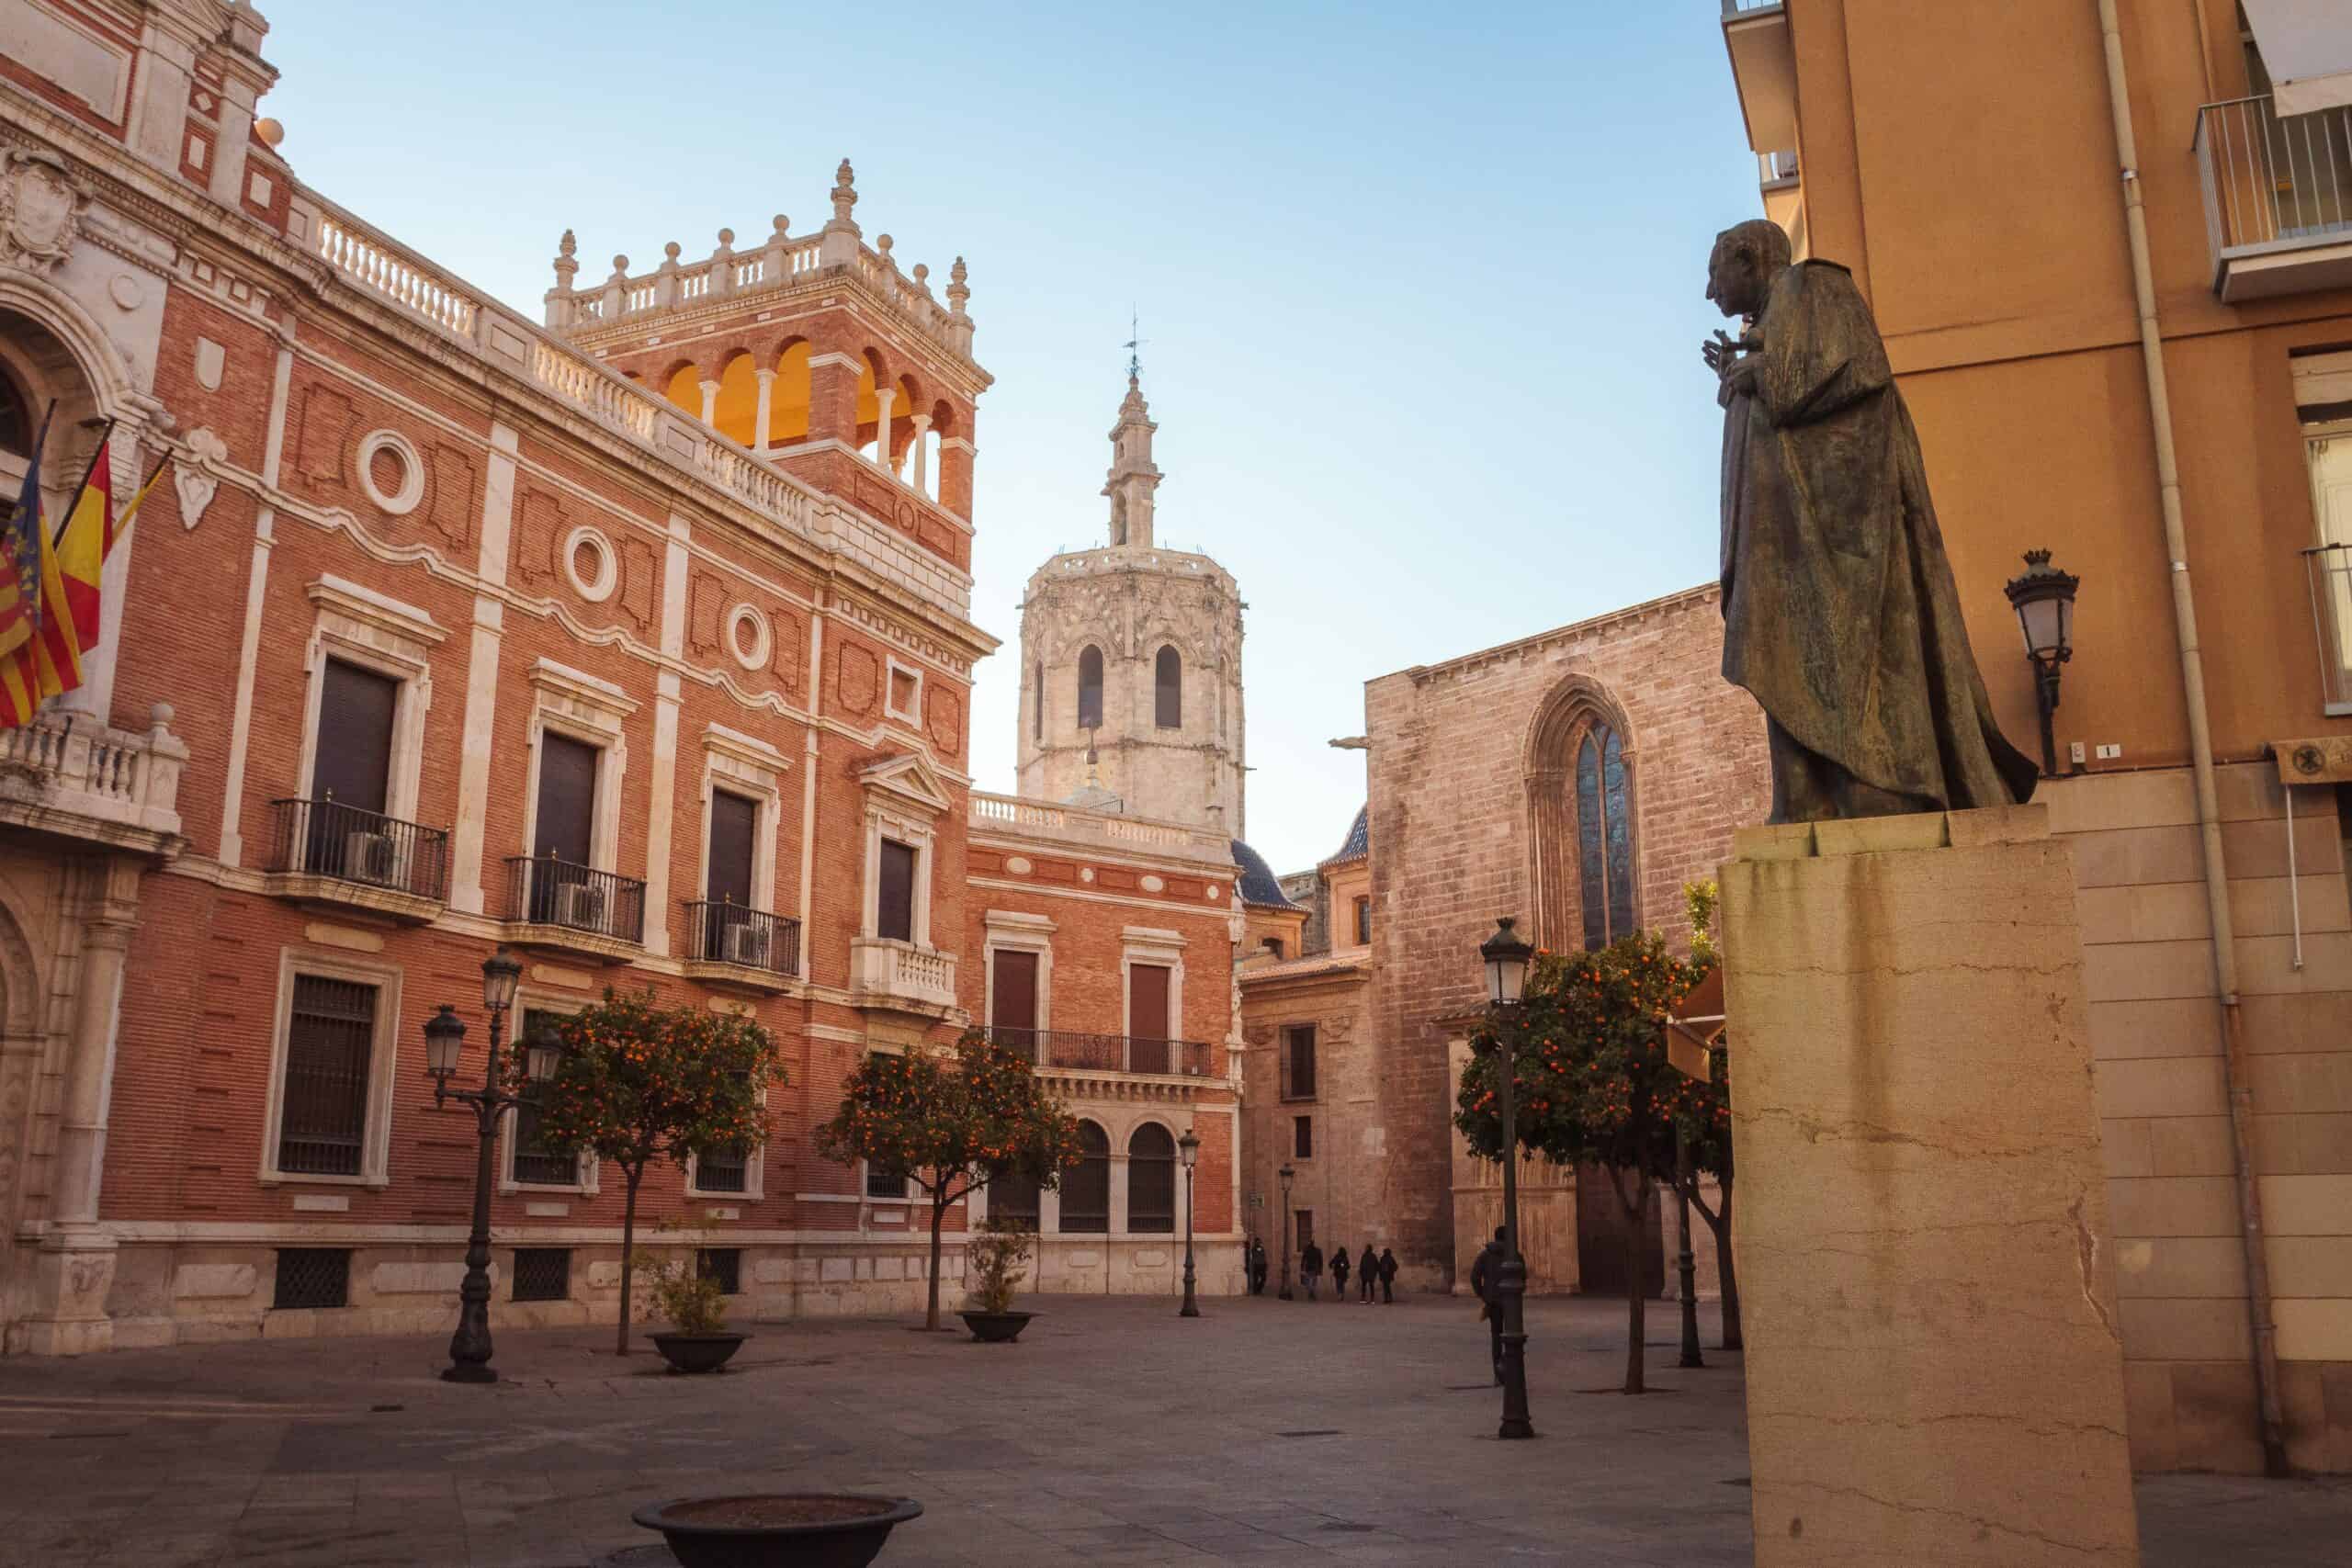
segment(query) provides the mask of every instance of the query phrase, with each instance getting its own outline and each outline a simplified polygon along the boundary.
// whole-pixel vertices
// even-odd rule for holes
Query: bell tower
[[[1244,730],[1241,678],[1241,604],[1233,578],[1206,555],[1162,548],[1156,544],[1156,492],[1163,477],[1152,456],[1154,423],[1131,359],[1128,385],[1109,436],[1113,457],[1102,493],[1110,501],[1107,546],[1055,556],[1030,579],[1022,608],[1023,694],[1018,750],[1021,795],[1217,829],[1238,838],[1243,829]]]

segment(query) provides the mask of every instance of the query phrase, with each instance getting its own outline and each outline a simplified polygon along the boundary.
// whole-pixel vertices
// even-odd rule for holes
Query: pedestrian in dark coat
[[[1250,1246],[1249,1263],[1251,1293],[1262,1295],[1268,1280],[1268,1259],[1261,1239],[1253,1237]]]
[[[1310,1301],[1318,1299],[1317,1293],[1324,1263],[1324,1256],[1319,1247],[1310,1240],[1302,1247],[1299,1261],[1304,1287]]]
[[[1498,1272],[1504,1258],[1504,1231],[1498,1226],[1492,1241],[1482,1248],[1474,1263],[1471,1275],[1471,1288],[1482,1303],[1481,1315],[1487,1323],[1490,1335],[1490,1353],[1495,1381],[1498,1386],[1503,1381],[1502,1320],[1498,1300]]]
[[[1374,1304],[1375,1286],[1379,1276],[1379,1261],[1368,1241],[1363,1247],[1358,1266],[1358,1277],[1360,1283],[1360,1301],[1362,1304]]]
[[[1399,1267],[1391,1249],[1384,1247],[1377,1260],[1384,1304],[1394,1304],[1393,1286]]]
[[[1335,1300],[1344,1303],[1351,1267],[1350,1254],[1343,1243],[1335,1249],[1331,1269],[1335,1291]]]

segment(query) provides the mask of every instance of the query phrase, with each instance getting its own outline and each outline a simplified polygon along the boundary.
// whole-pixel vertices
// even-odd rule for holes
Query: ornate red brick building
[[[579,1009],[612,985],[758,1017],[783,1040],[788,1069],[763,1145],[650,1180],[646,1216],[681,1221],[755,1317],[885,1307],[915,1298],[923,1260],[902,1183],[822,1161],[807,1142],[860,1053],[943,1044],[990,1012],[1003,953],[1040,956],[1029,1045],[1101,1145],[1063,1200],[1046,1281],[1174,1288],[1174,1134],[1202,1138],[1197,1223],[1216,1262],[1233,1250],[1232,864],[1220,838],[973,794],[967,744],[972,669],[998,642],[970,621],[975,402],[984,389],[960,259],[942,296],[857,226],[846,162],[821,227],[682,261],[582,289],[567,235],[542,325],[526,320],[302,184],[254,107],[274,78],[250,5],[156,0],[138,21],[40,2],[0,65],[0,479],[23,475],[40,408],[61,410],[40,481],[62,499],[107,418],[139,469],[165,455],[171,476],[107,565],[103,637],[85,688],[0,746],[0,1315],[7,1348],[65,1352],[202,1337],[435,1328],[451,1321],[475,1156],[469,1115],[434,1108],[418,1027],[444,999],[476,1021],[461,1077],[480,1073],[479,964],[501,943],[526,958],[518,1019]],[[498,1322],[609,1319],[618,1274],[616,1183],[534,1146],[527,1115],[501,1130],[493,1219]]]

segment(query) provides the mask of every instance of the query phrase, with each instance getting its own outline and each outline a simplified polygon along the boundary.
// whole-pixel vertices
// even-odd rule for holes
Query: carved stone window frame
[[[910,945],[927,952],[938,951],[931,938],[932,891],[938,821],[956,807],[944,782],[920,753],[908,753],[871,764],[861,773],[865,797],[861,938],[879,941],[880,846],[886,836],[915,851]]]
[[[983,973],[983,1009],[978,1021],[983,1028],[994,1026],[994,955],[1001,951],[1030,953],[1039,955],[1035,1027],[1041,1032],[1051,1028],[1052,1004],[1053,938],[1059,929],[1058,923],[1045,916],[1014,910],[990,909],[984,911]]]
[[[1183,953],[1190,941],[1175,930],[1130,926],[1123,928],[1120,969],[1122,1033],[1129,1038],[1182,1040],[1185,973]],[[1160,1035],[1138,1034],[1130,1013],[1133,999],[1129,970],[1136,964],[1165,966],[1170,970],[1166,1032]]]
[[[639,705],[616,684],[541,657],[526,677],[534,695],[528,721],[525,808],[521,853],[529,855],[535,843],[543,735],[550,730],[596,748],[598,755],[591,841],[591,869],[616,873],[620,836],[620,806],[628,757],[624,723]]]
[[[570,1184],[519,1181],[514,1173],[519,1141],[514,1134],[519,1117],[511,1111],[500,1117],[498,1189],[501,1195],[529,1194],[560,1194],[593,1197],[600,1192],[599,1158],[593,1151],[583,1151],[575,1157],[575,1180]],[[545,991],[525,985],[518,987],[509,1016],[514,1034],[511,1043],[517,1050],[523,1047],[523,1021],[531,1011],[569,1017],[585,1010],[591,1002],[574,994]]]
[[[403,972],[400,965],[367,962],[346,953],[290,944],[281,950],[272,1022],[272,1043],[256,1180],[265,1187],[315,1184],[382,1190],[390,1186],[390,1136],[403,1006],[401,993]],[[370,1039],[368,1078],[359,1173],[354,1176],[283,1171],[278,1165],[296,980],[300,976],[377,987],[377,1004]]]
[[[785,806],[784,784],[792,763],[779,750],[752,736],[713,722],[707,724],[702,739],[704,762],[700,783],[702,828],[693,898],[707,898],[710,870],[710,828],[714,795],[721,790],[754,800],[757,807],[752,850],[752,908],[775,914],[775,874],[780,825]]]
[[[362,437],[357,446],[356,477],[360,489],[379,510],[390,516],[403,516],[414,511],[423,501],[427,474],[423,456],[412,441],[397,431],[379,427]],[[374,457],[386,451],[391,452],[402,466],[402,481],[398,491],[388,493],[379,488],[372,470]]]
[[[449,636],[425,611],[330,573],[306,583],[305,595],[314,608],[314,622],[302,661],[306,675],[304,718],[295,792],[302,799],[312,798],[327,660],[331,659],[370,671],[398,682],[385,815],[397,820],[414,821],[417,816],[425,721],[432,701],[431,654]]]

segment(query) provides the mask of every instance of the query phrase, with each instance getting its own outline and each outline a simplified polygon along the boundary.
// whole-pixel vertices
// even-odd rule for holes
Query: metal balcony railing
[[[798,974],[800,927],[798,920],[724,901],[701,900],[684,903],[689,921],[687,955],[692,959],[765,970],[786,976]]]
[[[990,1027],[986,1032],[991,1041],[1020,1052],[1037,1066],[1198,1077],[1209,1074],[1210,1048],[1205,1043],[1053,1030]]]
[[[447,832],[339,803],[329,796],[321,799],[282,798],[271,801],[276,830],[269,872],[316,875],[436,901],[446,900]]]
[[[632,943],[643,942],[644,882],[551,857],[509,857],[510,890],[509,919],[514,921],[566,929]]]
[[[2319,657],[2324,714],[2352,715],[2352,542],[2332,542],[2305,548],[2301,552],[2305,566]]]
[[[2352,107],[2335,107],[2280,118],[2269,95],[2204,105],[2199,111],[2195,140],[2210,237],[2218,268],[2233,254],[2256,249],[2284,249],[2352,240]]]

